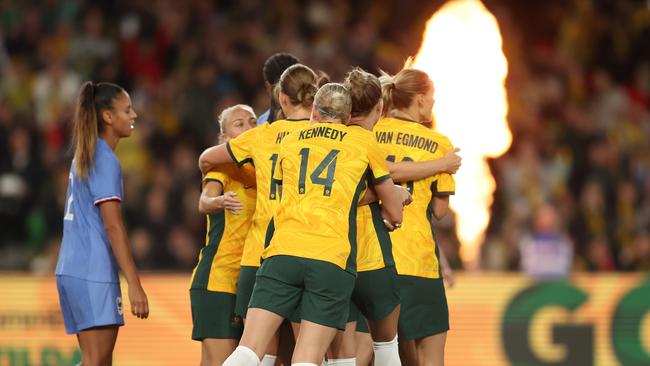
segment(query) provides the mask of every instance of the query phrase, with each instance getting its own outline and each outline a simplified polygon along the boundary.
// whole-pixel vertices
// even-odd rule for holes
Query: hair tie
[[[322,115],[323,115],[332,119],[337,119],[341,118],[341,117],[333,113],[329,112],[322,108],[321,107],[317,107],[318,112]]]

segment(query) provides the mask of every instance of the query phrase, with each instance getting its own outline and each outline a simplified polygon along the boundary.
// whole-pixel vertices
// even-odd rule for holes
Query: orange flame
[[[448,136],[455,145],[461,148],[464,163],[456,175],[457,195],[452,198],[450,206],[456,214],[456,231],[461,243],[461,256],[469,268],[478,268],[479,251],[490,217],[490,210],[495,183],[485,159],[499,157],[509,148],[512,138],[506,119],[508,107],[506,91],[504,84],[508,67],[507,61],[502,49],[502,40],[496,19],[479,0],[452,0],[447,3],[428,20],[420,49],[411,66],[429,73],[436,86],[434,112],[437,130]]]

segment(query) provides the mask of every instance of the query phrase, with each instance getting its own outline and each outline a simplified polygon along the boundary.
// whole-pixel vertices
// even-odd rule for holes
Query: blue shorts
[[[124,325],[122,296],[119,283],[113,283],[95,282],[64,275],[57,275],[56,279],[61,309],[67,334],[77,334],[83,330],[95,327],[112,325],[119,326]]]

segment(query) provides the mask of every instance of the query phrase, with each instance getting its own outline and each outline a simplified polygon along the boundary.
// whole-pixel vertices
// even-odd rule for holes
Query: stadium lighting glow
[[[502,39],[497,21],[479,0],[453,0],[448,2],[430,18],[427,24],[420,49],[411,66],[429,73],[436,88],[434,110],[436,130],[448,136],[454,145],[461,148],[463,164],[456,175],[456,196],[451,197],[451,208],[456,214],[456,231],[461,243],[461,255],[468,268],[477,268],[480,248],[489,221],[495,183],[485,159],[498,157],[507,151],[513,139],[506,119],[508,108],[506,90],[504,85],[508,69],[507,60],[502,50]]]

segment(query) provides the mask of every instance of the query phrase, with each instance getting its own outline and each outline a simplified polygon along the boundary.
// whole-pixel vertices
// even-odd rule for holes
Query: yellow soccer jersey
[[[438,250],[433,229],[431,203],[433,197],[437,195],[449,195],[455,192],[454,178],[450,174],[442,173],[431,177],[417,181],[403,183],[413,195],[413,202],[404,209],[403,223],[401,228],[390,233],[393,247],[393,254],[398,274],[430,278],[440,278],[440,273],[438,257]],[[426,161],[440,158],[453,147],[448,138],[426,127],[419,123],[395,118],[386,118],[379,121],[374,129],[375,136],[385,154],[387,160],[396,162],[409,161]]]
[[[274,178],[282,183],[282,199],[269,228],[270,242],[263,255],[265,259],[277,255],[288,255],[330,262],[352,273],[356,273],[356,240],[357,205],[361,193],[366,186],[367,176],[374,183],[389,178],[384,157],[371,132],[359,126],[346,126],[338,124],[316,123],[303,128],[287,137],[283,142]]]
[[[277,164],[280,142],[290,133],[307,125],[309,120],[278,120],[271,123],[266,123],[247,131],[236,138],[229,141],[226,146],[232,158],[240,165],[250,161],[254,164],[256,177],[257,195],[256,208],[252,221],[252,225],[246,238],[241,264],[243,266],[252,266],[259,267],[267,228],[273,213],[273,204],[278,200],[278,188],[276,183],[272,181],[272,174]]]
[[[392,252],[392,245],[389,233],[384,224],[381,214],[381,208],[377,202],[372,203],[358,208],[357,219],[357,271],[361,272],[375,270],[393,266],[395,265]]]
[[[255,184],[255,169],[249,165],[238,168],[233,164],[225,164],[206,174],[203,179],[203,186],[211,181],[219,181],[223,188],[223,192],[232,191],[236,193],[236,198],[242,202],[244,208],[237,216],[224,210],[218,213],[206,215],[207,220],[206,245],[201,251],[198,264],[193,273],[191,283],[191,288],[236,294],[237,284],[245,239],[251,225],[253,214],[255,210],[256,193]]]

